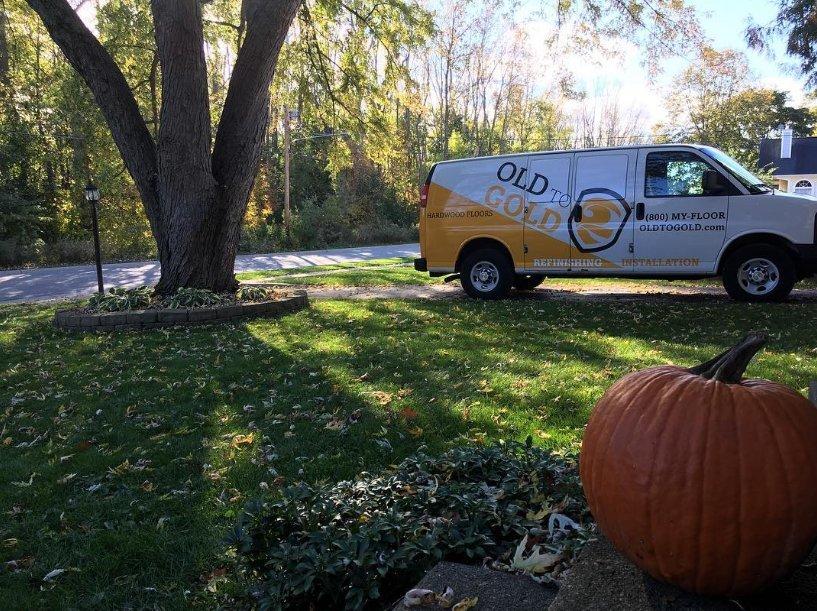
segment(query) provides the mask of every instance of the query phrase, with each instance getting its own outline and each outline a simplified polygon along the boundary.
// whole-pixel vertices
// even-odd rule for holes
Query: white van
[[[519,154],[442,162],[433,166],[421,194],[420,232],[422,257],[415,261],[415,269],[437,276],[459,274],[464,290],[473,297],[494,299],[506,296],[511,288],[532,289],[548,277],[628,277],[668,279],[722,277],[725,288],[733,298],[746,301],[777,301],[785,298],[797,281],[817,273],[817,198],[777,192],[723,152],[710,147],[684,144]]]

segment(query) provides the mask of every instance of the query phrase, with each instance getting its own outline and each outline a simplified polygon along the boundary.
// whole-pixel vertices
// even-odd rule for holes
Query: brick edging
[[[188,326],[228,321],[248,317],[276,317],[308,307],[309,303],[306,291],[296,291],[292,296],[279,300],[245,304],[234,304],[212,308],[158,309],[94,314],[70,310],[62,310],[55,313],[54,324],[57,328],[70,331],[85,332],[131,330],[146,330],[174,326]]]

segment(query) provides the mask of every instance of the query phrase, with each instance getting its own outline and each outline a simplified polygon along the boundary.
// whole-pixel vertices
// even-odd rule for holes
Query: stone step
[[[754,596],[733,600],[700,596],[685,592],[673,586],[656,581],[623,557],[604,537],[586,545],[577,561],[563,579],[556,598],[547,611],[590,611],[614,609],[621,611],[682,610],[719,611],[737,611],[786,610],[801,611],[817,609],[817,549],[792,576],[764,592]]]
[[[543,586],[526,576],[506,573],[480,567],[447,562],[441,562],[431,569],[415,588],[427,589],[442,593],[450,586],[454,591],[454,603],[458,602],[465,598],[478,597],[478,602],[472,611],[544,611],[556,598],[556,589]],[[392,608],[396,611],[436,611],[442,608],[437,606],[405,607],[401,600]]]

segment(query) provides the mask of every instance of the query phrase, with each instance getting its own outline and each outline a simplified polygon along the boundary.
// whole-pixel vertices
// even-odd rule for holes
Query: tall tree
[[[810,135],[817,119],[809,109],[789,106],[784,92],[752,87],[754,82],[744,56],[736,51],[719,51],[704,47],[698,60],[687,68],[673,84],[673,93],[667,103],[674,126],[669,140],[684,140],[715,146],[726,151],[748,166],[757,166],[759,155],[758,145],[760,140],[782,124],[790,125],[797,135]],[[657,131],[666,132],[666,127],[658,126]]]
[[[241,225],[260,159],[262,146],[269,119],[269,90],[280,50],[301,0],[243,0],[242,11],[244,30],[217,131],[213,142],[207,69],[205,58],[201,0],[151,0],[157,54],[162,80],[160,120],[155,141],[138,107],[134,95],[119,66],[71,7],[67,0],[27,0],[75,70],[80,74],[89,87],[104,116],[128,170],[137,186],[157,245],[162,272],[157,291],[168,294],[185,285],[221,291],[235,288],[234,265]]]
[[[817,87],[817,0],[779,0],[779,10],[772,23],[764,25],[753,24],[747,30],[747,39],[751,47],[763,49],[767,46],[769,38],[777,34],[782,34],[786,39],[786,50],[789,55],[799,58],[801,62],[801,69],[804,75],[808,77],[808,82],[811,87]]]

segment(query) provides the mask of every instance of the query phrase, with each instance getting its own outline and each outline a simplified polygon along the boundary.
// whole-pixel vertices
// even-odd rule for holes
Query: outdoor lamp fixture
[[[92,228],[94,237],[95,257],[98,287],[98,291],[100,294],[104,293],[101,259],[100,242],[98,222],[98,203],[101,197],[99,189],[90,181],[85,188],[85,198],[91,204],[92,212]]]

